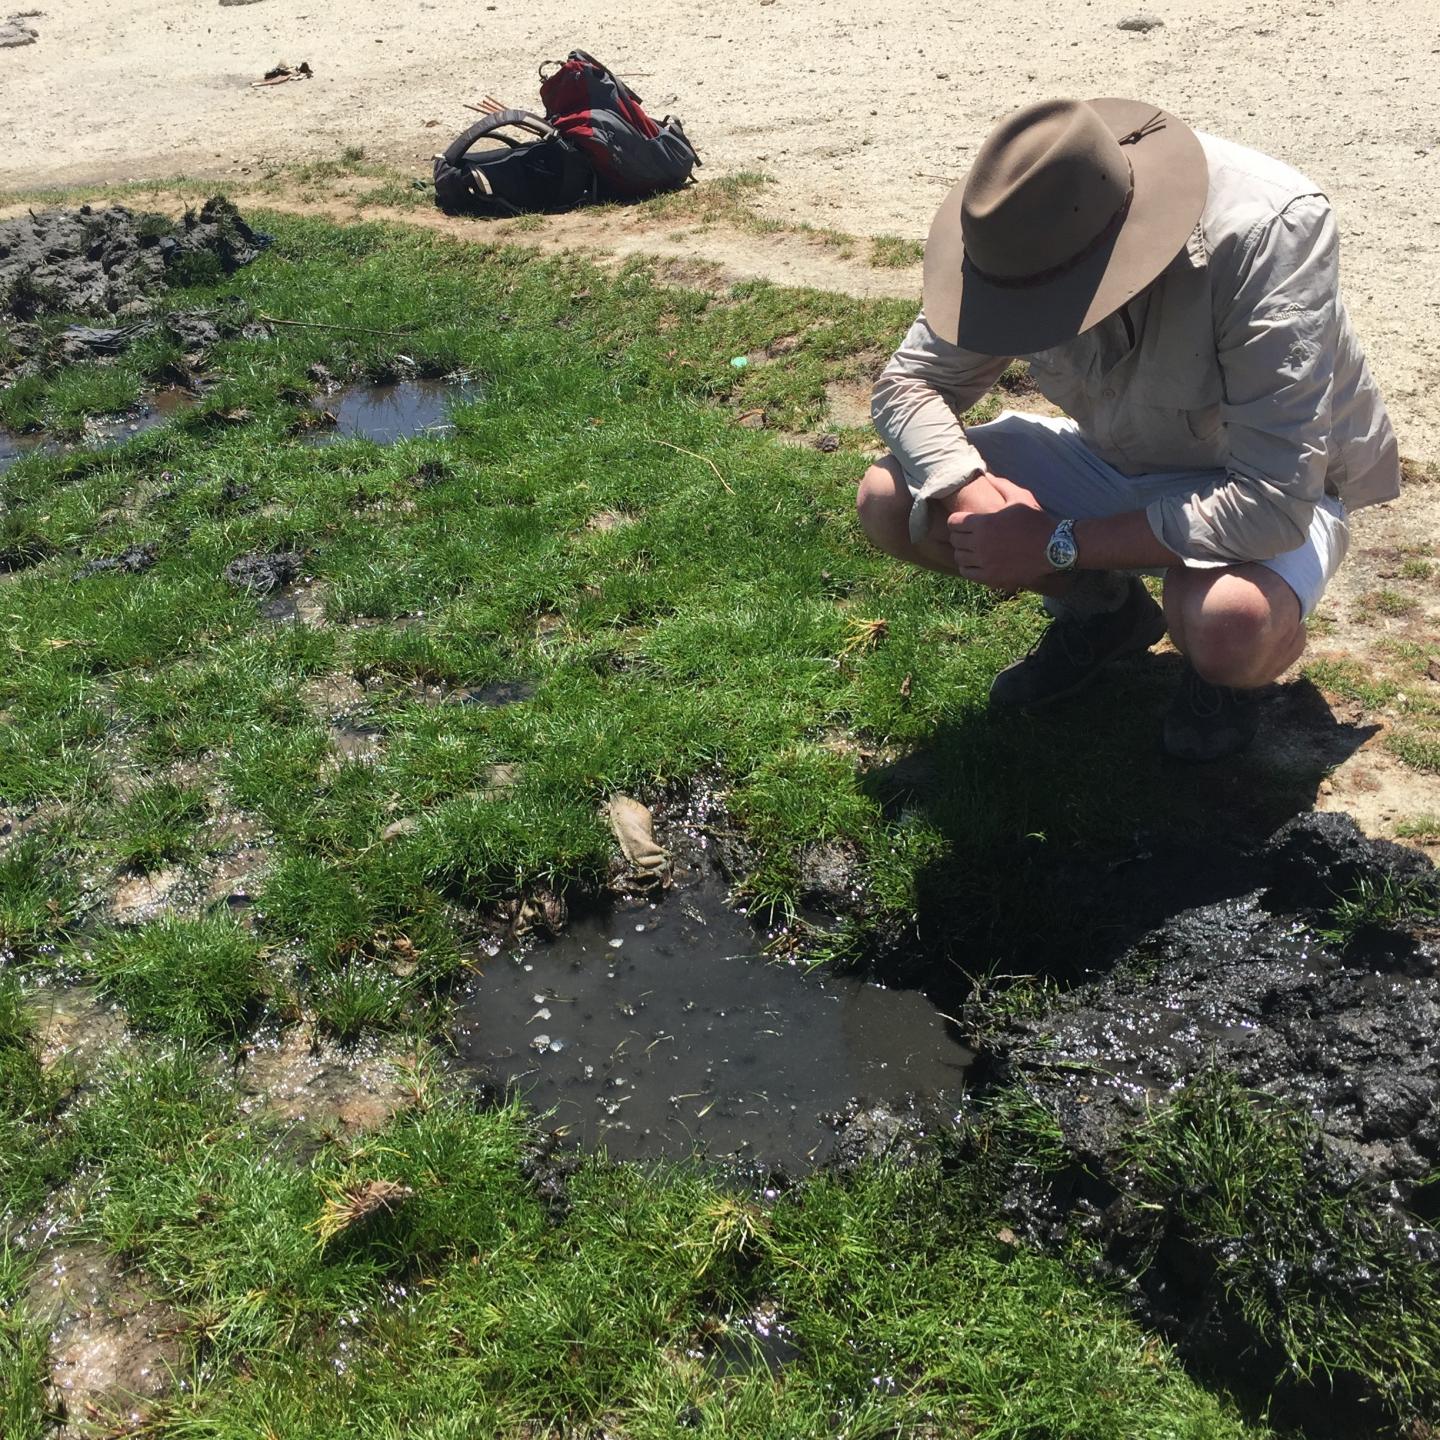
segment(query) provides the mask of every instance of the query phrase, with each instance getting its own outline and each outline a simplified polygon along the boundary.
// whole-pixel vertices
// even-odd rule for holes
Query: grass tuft
[[[1340,1193],[1318,1178],[1330,1166],[1311,1123],[1299,1113],[1247,1094],[1236,1078],[1212,1069],[1195,1080],[1133,1135],[1128,1149],[1144,1195],[1167,1215],[1167,1228],[1212,1266],[1226,1304],[1256,1340],[1274,1348],[1284,1375],[1304,1383],[1348,1378],[1401,1414],[1440,1402],[1440,1275],[1406,1240],[1405,1232],[1361,1192]]]
[[[192,919],[165,916],[134,931],[114,931],[96,945],[86,964],[107,992],[121,1002],[134,1026],[195,1043],[235,1037],[255,1021],[270,987],[254,938],[228,917]]]

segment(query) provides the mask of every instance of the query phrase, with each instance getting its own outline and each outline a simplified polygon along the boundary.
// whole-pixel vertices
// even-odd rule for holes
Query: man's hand
[[[1054,573],[1044,553],[1058,520],[1042,509],[1030,491],[1001,477],[989,475],[982,478],[1000,504],[994,509],[986,492],[982,509],[957,508],[948,516],[947,529],[959,574],[1003,592],[1030,588]],[[958,498],[963,507],[971,487],[967,485]]]

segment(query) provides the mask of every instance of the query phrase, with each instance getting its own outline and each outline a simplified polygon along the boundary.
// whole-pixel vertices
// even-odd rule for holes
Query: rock
[[[0,48],[16,48],[34,43],[38,38],[39,31],[27,23],[29,16],[24,14],[13,14],[4,23],[0,23]]]
[[[1123,31],[1146,33],[1155,29],[1163,28],[1165,22],[1159,17],[1146,13],[1136,13],[1125,17],[1118,22],[1117,28]]]

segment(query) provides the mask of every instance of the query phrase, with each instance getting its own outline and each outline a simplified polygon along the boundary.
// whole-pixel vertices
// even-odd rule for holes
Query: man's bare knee
[[[860,523],[867,536],[876,547],[889,554],[904,553],[909,547],[908,521],[911,502],[909,490],[896,462],[889,458],[869,467],[857,490],[856,506]]]
[[[1267,683],[1295,661],[1305,644],[1305,632],[1297,603],[1282,581],[1261,587],[1229,575],[1201,588],[1182,607],[1184,636],[1174,636],[1200,677],[1213,684],[1246,688]]]

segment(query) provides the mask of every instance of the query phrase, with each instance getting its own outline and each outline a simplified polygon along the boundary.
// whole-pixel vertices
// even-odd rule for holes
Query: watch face
[[[1052,568],[1059,570],[1069,568],[1075,564],[1078,554],[1077,546],[1068,530],[1063,530],[1053,535],[1047,547],[1047,558]]]

